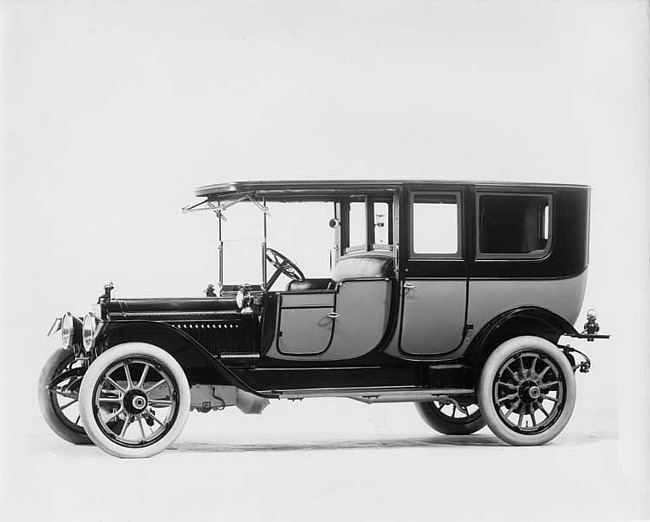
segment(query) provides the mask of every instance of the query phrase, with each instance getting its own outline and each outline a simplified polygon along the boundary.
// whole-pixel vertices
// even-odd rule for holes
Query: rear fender
[[[472,342],[466,353],[467,360],[474,369],[479,370],[489,355],[502,343],[511,338],[523,335],[534,335],[546,339],[554,344],[558,342],[559,338],[564,335],[577,335],[578,333],[572,325],[562,317],[547,309],[531,306],[524,306],[507,311],[494,318],[486,325],[482,329]]]

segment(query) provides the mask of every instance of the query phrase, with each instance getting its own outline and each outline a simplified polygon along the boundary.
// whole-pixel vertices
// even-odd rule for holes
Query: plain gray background
[[[405,520],[436,513],[444,519],[515,518],[576,519],[647,517],[648,441],[648,140],[648,2],[480,2],[120,1],[5,1],[4,5],[2,314],[3,497],[16,516],[68,519],[126,520],[265,516],[269,520],[329,519],[348,515],[369,520]],[[592,184],[591,263],[585,307],[595,307],[611,341],[586,345],[595,365],[590,376],[580,376],[574,438],[534,451],[495,447],[486,432],[483,446],[419,448],[418,440],[431,436],[409,405],[367,407],[350,402],[274,404],[258,420],[240,417],[237,411],[191,419],[178,451],[143,463],[121,463],[91,449],[69,448],[48,432],[36,408],[35,385],[41,366],[58,342],[44,336],[54,318],[66,311],[84,315],[108,280],[115,281],[117,296],[196,295],[215,278],[214,221],[210,216],[180,214],[196,185],[237,179],[340,178],[344,177],[503,180]],[[542,460],[550,467],[537,479],[558,510],[538,499],[531,505],[512,477],[538,469]],[[581,460],[582,443],[599,433],[614,434]],[[112,488],[127,488],[124,506],[100,491],[107,476]],[[307,242],[312,231],[297,221],[288,233]],[[81,500],[65,499],[68,482],[87,491]],[[160,502],[144,505],[134,491]]]

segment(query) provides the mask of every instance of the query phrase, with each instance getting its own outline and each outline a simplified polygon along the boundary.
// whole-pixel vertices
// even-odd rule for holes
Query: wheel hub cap
[[[540,397],[541,393],[539,386],[538,387],[536,383],[528,381],[519,386],[519,396],[523,402],[529,403],[533,402]]]
[[[136,415],[142,413],[147,407],[148,403],[148,399],[146,394],[140,390],[128,390],[124,397],[124,407],[128,413]]]

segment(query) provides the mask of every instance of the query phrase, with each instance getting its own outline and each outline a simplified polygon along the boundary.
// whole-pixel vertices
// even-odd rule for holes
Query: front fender
[[[103,323],[101,335],[96,342],[96,349],[98,354],[114,346],[128,342],[141,342],[154,345],[166,351],[175,358],[185,372],[191,384],[199,383],[210,384],[227,384],[235,386],[260,397],[273,398],[277,396],[261,393],[251,387],[219,360],[211,355],[209,351],[194,339],[182,331],[168,324],[143,320],[134,320],[130,321],[111,321]]]

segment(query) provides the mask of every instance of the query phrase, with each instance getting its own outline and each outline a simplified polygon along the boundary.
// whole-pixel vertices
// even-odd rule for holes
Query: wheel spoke
[[[149,401],[149,404],[153,407],[157,407],[172,406],[173,402],[170,400],[164,400],[160,399],[162,400],[153,400]]]
[[[122,439],[126,433],[127,430],[131,423],[132,418],[131,415],[127,415],[127,417],[121,431],[120,436]]]
[[[62,411],[64,410],[73,404],[79,401],[76,398],[72,400],[72,401],[61,407],[60,406],[60,411]]]
[[[518,376],[516,372],[513,371],[510,367],[506,367],[506,370],[510,373],[513,378],[517,383],[521,382],[521,380]]]
[[[542,411],[545,416],[545,418],[548,418],[550,415],[550,413],[545,409],[541,403],[538,403],[537,405],[538,409]]]
[[[548,364],[538,375],[537,373],[537,378],[541,380],[543,379],[545,375],[551,368]]]
[[[500,385],[505,386],[511,389],[518,389],[518,385],[506,382],[500,381],[496,384]]]
[[[524,379],[526,374],[525,373],[525,368],[523,359],[523,355],[519,357],[520,369],[521,374],[521,378]]]
[[[524,415],[523,411],[522,410],[519,414],[519,417],[517,425],[520,429],[522,427]]]
[[[497,404],[501,404],[501,403],[515,398],[519,395],[517,393],[513,393],[508,395],[507,395],[497,400]]]
[[[69,388],[74,384],[78,382],[82,378],[77,376],[78,377],[72,377],[69,383],[64,386],[63,386],[62,390],[63,390],[66,392],[68,392]]]
[[[106,425],[107,424],[116,418],[122,413],[125,411],[124,407],[122,407],[115,413],[105,420]]]
[[[106,376],[106,380],[116,388],[122,392],[125,393],[127,390],[121,386],[109,376]]]
[[[148,394],[153,390],[158,387],[166,383],[167,382],[166,379],[162,379],[162,380],[156,383],[149,388],[145,390],[143,391]]]
[[[120,396],[118,397],[102,397],[98,398],[98,402],[121,403],[123,399],[124,398]]]
[[[535,372],[535,367],[539,356],[537,355],[539,354],[533,354],[531,355],[532,359],[532,362],[530,366],[530,370],[531,374],[534,374]]]
[[[144,368],[140,379],[137,386],[138,388],[142,388],[143,385],[145,381],[149,368],[149,364],[145,363],[144,364]]]
[[[143,413],[147,418],[151,419],[155,422],[159,424],[160,426],[164,426],[164,425],[156,416],[152,414],[148,411],[143,412]]]
[[[542,399],[547,399],[552,401],[556,403],[560,401],[558,399],[547,394],[541,394],[540,397],[544,398]]]
[[[507,412],[506,412],[505,416],[506,420],[507,418],[521,403],[521,402],[518,398],[517,401],[513,403]]]
[[[145,441],[146,437],[143,426],[141,416],[138,416],[137,420],[138,420],[139,427],[142,435],[143,442]]]
[[[455,415],[457,411],[457,408],[455,404],[453,404],[453,406],[451,416],[453,418],[455,418]]]
[[[534,427],[538,426],[537,425],[535,418],[534,410],[528,411],[532,421],[532,426]]]
[[[133,388],[133,383],[129,368],[129,366],[127,362],[126,362],[122,364],[124,368],[127,381],[128,389]]]
[[[551,381],[549,382],[540,384],[539,387],[541,389],[545,389],[555,385],[559,385],[561,383],[558,381]]]

